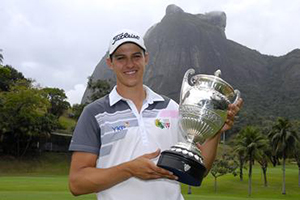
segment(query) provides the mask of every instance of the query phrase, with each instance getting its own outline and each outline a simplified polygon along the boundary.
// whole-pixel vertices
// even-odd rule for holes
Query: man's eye
[[[123,57],[116,57],[117,60],[121,60],[125,58]]]
[[[135,58],[140,58],[142,56],[139,54],[134,55]]]

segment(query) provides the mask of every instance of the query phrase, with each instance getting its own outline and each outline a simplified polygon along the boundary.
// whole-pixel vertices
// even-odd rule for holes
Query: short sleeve
[[[101,131],[98,123],[92,111],[91,107],[87,106],[88,107],[85,107],[78,121],[75,129],[73,135],[69,148],[69,151],[77,151],[93,153],[98,155],[101,145]]]

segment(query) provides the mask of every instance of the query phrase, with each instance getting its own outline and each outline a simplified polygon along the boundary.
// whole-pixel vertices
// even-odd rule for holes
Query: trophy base
[[[198,160],[195,159],[195,158],[183,153],[171,150],[167,150],[162,152],[157,164],[157,166],[158,166],[167,170],[173,172],[173,174],[177,176],[179,182],[193,186],[200,186],[204,177],[204,175],[206,171],[206,169],[203,163],[202,158]]]

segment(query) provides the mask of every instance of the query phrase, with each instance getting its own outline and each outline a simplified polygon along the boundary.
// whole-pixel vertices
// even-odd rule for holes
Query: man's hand
[[[215,159],[217,151],[217,147],[222,133],[232,128],[234,121],[235,117],[241,108],[243,104],[243,101],[240,97],[237,102],[234,104],[230,104],[227,111],[227,119],[224,125],[218,133],[214,137],[210,138],[207,139],[204,144],[200,145],[199,143],[196,144],[199,149],[202,153],[202,155],[204,159],[205,166],[207,170],[206,174],[208,173],[212,166],[213,162]]]
[[[224,125],[220,131],[221,133],[226,131],[232,128],[232,127],[234,123],[235,118],[237,114],[242,107],[243,103],[243,101],[240,97],[237,102],[238,103],[232,104],[231,103],[228,107],[227,114],[227,120],[226,120]]]
[[[159,156],[160,155],[160,151],[159,149],[154,152],[147,154],[145,154],[129,162],[128,161],[129,169],[129,170],[132,176],[145,180],[155,179],[162,178],[166,178],[174,180],[178,179],[174,174],[173,176],[172,172],[166,170],[155,165],[153,161],[150,160],[153,159]]]

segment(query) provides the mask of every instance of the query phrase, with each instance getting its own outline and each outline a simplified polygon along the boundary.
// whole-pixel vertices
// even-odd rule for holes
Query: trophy
[[[197,141],[201,144],[207,139],[213,137],[223,126],[226,120],[228,105],[236,102],[240,96],[240,91],[232,89],[232,86],[220,78],[221,71],[218,70],[212,75],[201,74],[195,75],[195,69],[189,69],[185,74],[183,79],[180,96],[179,113],[179,131],[185,139],[185,142],[180,142],[173,146],[168,150],[162,152],[158,161],[157,165],[172,172],[178,177],[178,181],[193,186],[200,186],[204,176],[206,169],[201,152],[196,146]],[[189,79],[192,74],[193,76]]]

